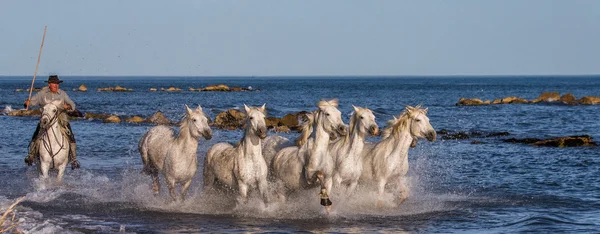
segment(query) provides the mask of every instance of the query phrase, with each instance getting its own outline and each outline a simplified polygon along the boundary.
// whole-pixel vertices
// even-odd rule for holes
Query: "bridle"
[[[47,127],[43,128],[42,137],[42,142],[44,147],[46,151],[50,153],[52,160],[54,160],[54,156],[56,156],[64,146],[65,144],[65,137],[60,137],[63,139],[59,142],[59,146],[60,146],[56,152],[54,152],[52,148],[52,144],[50,142],[50,136],[52,135],[54,138],[58,140],[57,133],[54,129],[55,128],[50,128],[51,132],[51,134],[49,134],[48,127],[56,124],[61,113],[60,108],[53,117],[50,117],[50,115],[45,113],[42,114],[42,118],[47,115],[49,119],[50,119],[48,124],[46,125]],[[53,162],[52,165],[54,164]]]

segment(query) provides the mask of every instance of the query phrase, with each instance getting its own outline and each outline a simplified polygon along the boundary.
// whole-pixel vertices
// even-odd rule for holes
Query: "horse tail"
[[[152,176],[153,172],[153,171],[150,164],[148,156],[148,152],[147,139],[149,134],[147,133],[143,135],[138,144],[138,148],[143,164],[143,168],[142,172]]]
[[[212,169],[209,163],[209,158],[208,160],[211,151],[209,150],[204,158],[203,173],[203,187],[206,188],[212,188],[215,181],[215,175],[212,171]]]

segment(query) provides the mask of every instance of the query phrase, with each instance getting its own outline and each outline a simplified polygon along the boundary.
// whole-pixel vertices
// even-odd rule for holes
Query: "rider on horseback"
[[[24,104],[25,108],[32,106],[43,106],[49,102],[60,100],[64,103],[62,108],[66,110],[75,110],[75,104],[63,90],[59,89],[59,84],[63,82],[63,81],[59,79],[57,75],[50,75],[47,82],[49,87],[45,87],[35,95],[30,100],[26,100]],[[74,135],[65,112],[61,112],[59,119],[59,122],[63,129],[65,129],[70,142],[69,159],[72,169],[80,168],[80,165],[76,158],[76,143]],[[31,166],[38,155],[39,141],[38,137],[40,130],[40,125],[38,124],[29,146],[29,154],[24,160],[27,165]]]

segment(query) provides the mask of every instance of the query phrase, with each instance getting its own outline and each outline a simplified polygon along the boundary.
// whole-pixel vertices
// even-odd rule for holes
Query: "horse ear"
[[[355,112],[358,112],[359,111],[358,107],[357,107],[353,105],[352,106]]]
[[[202,111],[202,107],[198,104],[198,107],[197,105],[196,110],[201,111]]]
[[[425,108],[424,110],[424,114],[427,114],[428,110],[428,108]]]
[[[187,113],[189,116],[192,112],[192,110],[186,105],[188,104],[184,104],[186,108]]]
[[[245,104],[244,103],[244,108],[246,113],[249,113],[250,112],[250,108]]]
[[[409,113],[411,113],[414,109],[414,107],[410,106],[406,106],[405,110]]]
[[[329,104],[335,107],[338,107],[339,103],[339,101],[336,97],[335,99],[330,99],[332,100],[328,101]]]
[[[265,113],[266,109],[266,103],[264,103],[261,107],[261,109],[260,107],[261,112]]]

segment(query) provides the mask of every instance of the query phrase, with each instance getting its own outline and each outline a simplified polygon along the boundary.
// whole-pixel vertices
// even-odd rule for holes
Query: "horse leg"
[[[66,166],[66,164],[62,164],[64,165],[60,165],[58,168],[57,182],[60,184],[62,183],[62,177],[63,177]]]
[[[247,185],[241,181],[238,180],[238,185],[240,196],[239,203],[244,204],[247,202],[247,199],[248,185]]]
[[[153,172],[151,176],[153,180],[153,184],[152,189],[154,194],[159,194],[160,190],[159,176],[157,171]]]
[[[341,189],[342,185],[342,180],[340,175],[338,174],[340,173],[334,173],[333,179],[333,183],[336,188],[337,189]]]
[[[166,182],[169,190],[169,193],[173,201],[177,201],[177,198],[175,192],[175,180],[171,178],[166,178]]]
[[[258,186],[259,192],[260,192],[263,199],[263,202],[266,207],[268,203],[268,184],[266,180],[265,178],[265,180],[261,180],[258,182]]]
[[[404,178],[403,177],[399,183],[400,189],[401,194],[399,200],[398,205],[402,204],[408,197],[408,190],[406,184],[406,179]]]
[[[40,175],[43,179],[47,179],[48,177],[48,172],[50,167],[49,163],[43,162],[41,161],[44,160],[40,158],[39,167],[40,172],[39,170]]]
[[[347,190],[347,195],[349,196],[353,195],[356,189],[358,182],[358,180],[352,180],[350,183],[350,184]]]
[[[385,190],[385,186],[387,182],[385,179],[379,179],[378,182],[378,196],[377,207],[379,207],[379,208],[383,207],[383,203],[382,198]]]
[[[192,180],[191,179],[187,181],[182,185],[181,192],[181,199],[182,201],[185,200],[186,194],[187,196],[187,191],[191,184]]]

